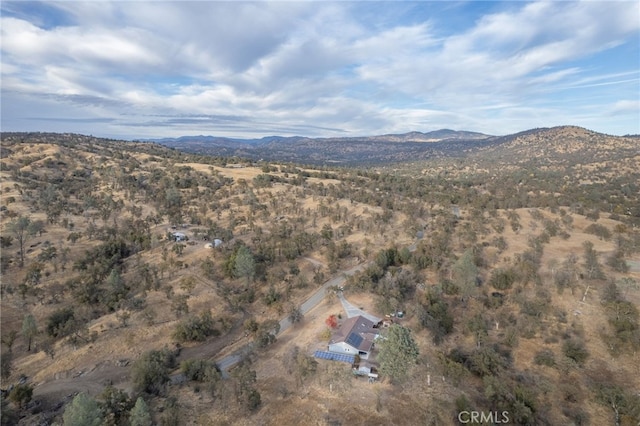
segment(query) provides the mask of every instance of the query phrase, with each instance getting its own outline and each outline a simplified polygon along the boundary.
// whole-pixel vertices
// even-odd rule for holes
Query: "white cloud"
[[[453,127],[469,129],[518,130],[539,125],[545,119],[583,120],[585,115],[576,109],[574,117],[560,94],[573,87],[588,89],[638,82],[638,64],[588,63],[589,57],[637,40],[640,23],[637,19],[640,8],[638,2],[559,2],[507,3],[499,12],[478,17],[461,31],[445,35],[439,28],[447,27],[436,15],[410,16],[409,5],[375,4],[376,12],[359,3],[269,2],[47,2],[67,17],[62,25],[40,26],[41,18],[28,19],[28,8],[14,3],[2,19],[2,91],[9,94],[30,93],[29,102],[38,103],[38,97],[82,106],[85,102],[96,115],[117,118],[121,131],[139,115],[143,124],[149,121],[144,117],[155,114],[178,116],[252,117],[265,128],[314,129],[339,129],[358,134]],[[215,131],[216,120],[175,121],[176,131],[185,131],[187,123]],[[610,106],[628,99],[604,99],[604,91],[589,95]],[[632,115],[637,103],[621,109]],[[458,5],[454,13],[466,13],[463,5]],[[384,8],[395,8],[396,13],[384,14]],[[65,108],[58,108],[52,114],[61,114]]]
[[[621,100],[614,103],[609,109],[610,114],[631,113],[635,113],[637,118],[640,120],[640,100]]]

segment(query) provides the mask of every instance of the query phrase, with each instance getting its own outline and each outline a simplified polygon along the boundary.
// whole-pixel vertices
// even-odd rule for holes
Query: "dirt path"
[[[84,372],[75,377],[53,380],[39,384],[34,389],[33,394],[34,400],[40,401],[42,411],[56,411],[60,409],[68,402],[79,392],[85,392],[93,396],[99,395],[107,385],[111,384],[116,387],[126,390],[130,390],[130,366],[120,367],[109,362],[96,365],[89,371]]]
[[[82,391],[94,396],[101,393],[105,386],[111,384],[116,387],[128,391],[132,390],[131,375],[131,365],[121,366],[115,365],[111,362],[102,362],[72,378],[53,379],[37,385],[34,389],[34,397],[41,401],[45,410],[58,410],[77,393]],[[214,359],[227,349],[234,350],[231,354],[225,356],[217,361],[221,369],[225,370],[237,363],[250,345],[249,341],[245,342],[245,337],[241,327],[249,314],[244,313],[242,317],[235,321],[228,333],[221,337],[212,339],[202,344],[182,348],[177,358],[178,363],[188,359]],[[367,265],[359,265],[340,272],[312,294],[300,307],[304,315],[323,300],[328,288],[341,285],[345,281],[346,277],[355,273]],[[291,324],[287,317],[280,321],[281,326],[280,333],[290,328]],[[313,259],[305,258],[316,266],[321,263]],[[179,375],[175,371],[174,376]]]
[[[333,278],[329,280],[313,293],[305,302],[300,305],[300,309],[303,315],[308,313],[312,309],[324,300],[327,290],[332,287],[338,287],[345,283],[347,277],[365,268],[368,264],[360,264],[346,270],[342,271]],[[243,357],[246,352],[251,350],[251,342],[239,348],[232,353],[217,361],[218,367],[223,371],[223,375],[230,368],[239,362]],[[286,317],[280,320],[280,326],[279,335],[291,328],[292,324],[288,317]]]

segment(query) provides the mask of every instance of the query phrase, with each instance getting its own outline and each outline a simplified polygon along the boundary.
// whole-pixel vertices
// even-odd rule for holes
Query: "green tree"
[[[203,341],[213,334],[219,334],[215,328],[213,319],[209,310],[203,312],[198,316],[191,317],[179,323],[174,331],[173,336],[178,342],[195,341]]]
[[[280,323],[276,320],[266,320],[258,327],[255,338],[258,347],[263,348],[268,346],[276,341],[276,337],[280,330]]]
[[[44,265],[39,262],[31,263],[27,269],[24,281],[25,285],[30,285],[32,288],[40,284],[42,277],[42,272]]]
[[[153,424],[150,412],[148,407],[146,403],[142,397],[138,397],[134,406],[130,412],[130,417],[129,421],[131,426],[150,426]]]
[[[160,419],[160,426],[178,426],[182,424],[181,417],[180,408],[177,401],[175,397],[170,397],[166,399],[165,403],[162,417]]]
[[[150,394],[157,395],[163,392],[165,385],[170,379],[169,374],[170,368],[173,368],[175,363],[175,355],[167,349],[161,350],[154,350],[144,353],[134,364],[132,370],[132,378],[135,392],[146,392]]]
[[[3,344],[4,343],[7,347],[10,354],[12,352],[12,348],[15,342],[17,336],[17,332],[18,331],[12,330],[4,334],[3,334],[0,340]]]
[[[250,389],[247,395],[246,402],[246,408],[250,411],[254,411],[260,406],[261,402],[261,396],[258,390],[254,389]]]
[[[18,416],[16,412],[9,405],[8,400],[4,398],[0,398],[0,425],[5,426],[10,426],[18,424]]]
[[[129,412],[133,406],[133,401],[126,392],[110,385],[105,388],[100,396],[101,402],[99,402],[99,406],[103,409],[104,417],[103,426],[117,426],[125,423]]]
[[[590,386],[595,395],[597,401],[612,410],[613,419],[611,424],[618,426],[625,425],[637,425],[637,422],[640,417],[640,395],[634,394],[631,390],[632,386],[626,377],[616,375],[602,366],[599,366],[588,373]]]
[[[434,344],[439,344],[443,341],[444,337],[453,331],[454,321],[454,317],[449,311],[449,307],[445,300],[436,291],[430,290],[425,304],[420,304],[418,308],[418,317],[421,325],[431,331]]]
[[[125,299],[129,290],[127,287],[125,282],[117,268],[112,268],[105,282],[106,286],[105,303],[110,310],[115,310],[121,300]]]
[[[183,253],[186,246],[186,245],[180,243],[176,243],[172,248],[172,251],[178,255],[176,256],[181,256]]]
[[[607,265],[611,267],[614,271],[622,273],[626,273],[629,271],[629,267],[624,257],[624,252],[621,248],[617,248],[614,253],[610,255],[607,259]]]
[[[598,254],[594,248],[593,242],[588,241],[583,242],[584,254],[584,265],[589,279],[604,279],[605,277],[598,259]]]
[[[37,335],[38,331],[36,321],[32,314],[27,314],[24,318],[22,324],[22,334],[24,338],[28,340],[28,347],[27,351],[30,351],[33,338]]]
[[[66,426],[101,426],[103,421],[103,415],[96,401],[85,393],[81,391],[65,409],[63,416],[64,424]]]
[[[190,359],[182,362],[180,366],[182,372],[187,379],[199,382],[217,382],[220,378],[220,374],[215,362],[201,359]]]
[[[288,315],[289,321],[293,324],[295,324],[301,322],[303,318],[303,314],[300,308],[296,306],[292,306],[289,311],[289,317]]]
[[[516,277],[515,271],[514,272],[511,268],[507,269],[497,269],[493,270],[490,278],[489,282],[495,289],[500,290],[505,290],[510,289],[515,281]]]
[[[189,312],[189,306],[187,302],[189,295],[185,294],[180,294],[182,295],[175,296],[172,301],[171,306],[172,311],[174,312],[177,318],[178,318]]]
[[[20,409],[24,408],[32,399],[33,389],[29,384],[18,384],[13,388],[9,394],[9,399]]]
[[[231,375],[235,391],[236,400],[245,408],[250,411],[254,410],[261,404],[261,398],[259,392],[255,389],[256,377],[256,372],[250,368],[250,365],[245,361],[232,370]]]
[[[234,275],[237,277],[242,277],[246,278],[247,282],[250,282],[253,277],[255,273],[255,262],[254,258],[249,249],[245,246],[241,246],[238,250],[235,257],[234,270]]]
[[[174,187],[171,187],[166,190],[165,195],[165,210],[170,222],[175,225],[180,223],[182,220],[182,208],[183,202],[182,195],[178,189]]]
[[[563,345],[563,352],[565,356],[573,360],[580,365],[584,364],[584,363],[589,356],[589,353],[583,341],[577,338],[573,338],[565,341]]]
[[[407,378],[409,369],[417,360],[419,353],[417,345],[411,334],[409,329],[396,324],[393,324],[387,331],[380,344],[378,359],[380,363],[380,372],[390,377],[394,380],[400,381]]]
[[[38,256],[38,260],[42,262],[47,262],[52,260],[56,258],[57,256],[57,249],[55,246],[49,245],[43,248],[41,252]],[[55,268],[58,265],[54,265]]]
[[[612,354],[618,354],[622,353],[625,347],[629,347],[632,351],[636,351],[640,346],[640,314],[634,304],[626,300],[615,282],[610,282],[604,289],[602,293],[601,300],[604,306],[608,321],[613,331],[613,336],[603,336]]]
[[[318,363],[313,356],[307,355],[297,346],[294,346],[283,358],[283,364],[287,371],[287,373],[294,376],[296,380],[296,384],[299,388],[306,378],[316,374]]]
[[[13,359],[13,355],[10,351],[5,353],[0,354],[0,376],[4,381],[10,377],[13,366],[12,363]]]
[[[456,282],[461,291],[462,296],[466,298],[473,296],[476,291],[476,281],[478,274],[478,269],[474,261],[473,251],[469,249],[464,252],[464,253],[453,266],[453,270]]]
[[[69,331],[73,326],[75,318],[74,310],[69,307],[62,308],[54,312],[48,317],[47,328],[47,334],[52,337],[61,337],[69,334]]]

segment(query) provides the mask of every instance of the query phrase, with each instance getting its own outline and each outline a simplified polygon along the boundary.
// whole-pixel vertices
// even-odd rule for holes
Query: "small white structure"
[[[214,247],[216,248],[220,246],[221,244],[222,246],[223,241],[220,239],[214,239],[213,244]]]
[[[184,233],[180,232],[175,232],[171,234],[176,242],[186,241],[187,239],[186,235]]]
[[[214,248],[214,245],[211,243],[206,243],[205,246],[205,248],[210,249]]]
[[[359,376],[360,375],[369,375],[371,372],[371,368],[367,366],[360,366],[358,369]]]

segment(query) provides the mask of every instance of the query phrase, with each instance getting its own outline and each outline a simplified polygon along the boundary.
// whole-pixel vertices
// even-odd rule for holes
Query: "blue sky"
[[[640,3],[635,1],[467,2],[440,1],[432,2],[296,2],[124,1],[54,2],[2,1],[1,6],[1,98],[2,130],[72,132],[128,139],[202,134],[238,137],[257,137],[271,135],[352,136],[425,131],[447,128],[502,135],[532,128],[571,124],[610,134],[640,134]]]

